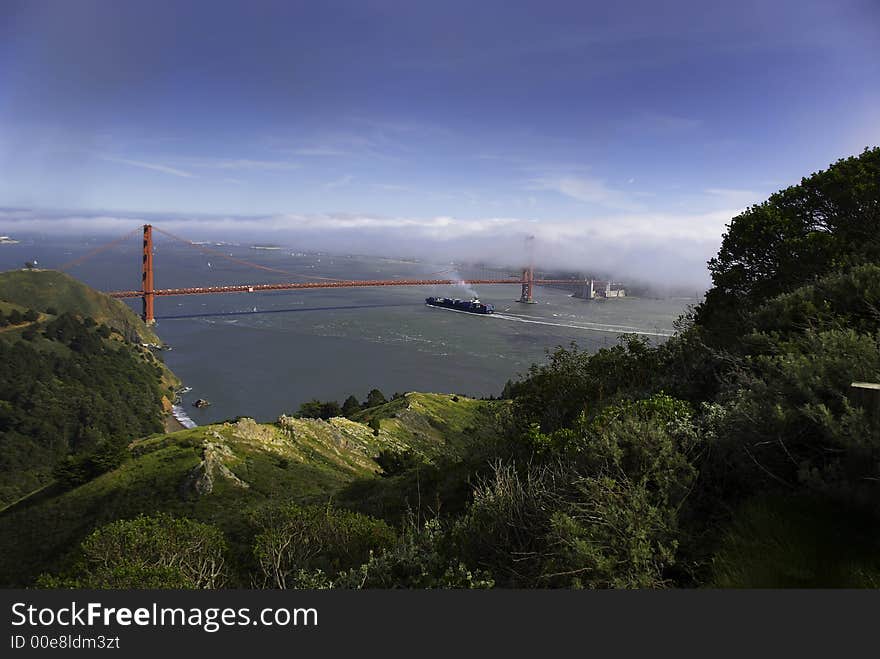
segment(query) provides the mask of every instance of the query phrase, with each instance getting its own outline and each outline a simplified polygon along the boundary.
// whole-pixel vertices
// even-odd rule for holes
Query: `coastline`
[[[181,427],[181,429],[187,429],[196,428],[197,424],[190,418],[184,409],[180,404],[174,404],[172,408],[171,416]]]

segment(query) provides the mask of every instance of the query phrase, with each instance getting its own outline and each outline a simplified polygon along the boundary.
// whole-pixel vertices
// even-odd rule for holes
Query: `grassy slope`
[[[490,403],[462,398],[455,404],[450,397],[431,394],[408,394],[406,399],[363,412],[362,416],[380,415],[382,428],[378,437],[366,425],[342,418],[322,420],[284,418],[278,425],[258,424],[248,419],[146,438],[131,444],[132,458],[119,468],[64,494],[42,491],[0,513],[0,585],[27,584],[41,571],[56,569],[85,535],[105,522],[163,510],[217,524],[242,548],[248,545],[247,524],[251,512],[272,500],[325,501],[354,479],[372,479],[380,469],[372,459],[382,447],[411,448],[429,456],[463,447],[468,440],[467,429],[479,425]],[[198,494],[192,484],[193,476],[204,472],[199,467],[206,455],[213,481],[212,492]]]
[[[100,323],[104,323],[126,334],[126,330],[134,330],[144,342],[161,343],[156,334],[123,302],[103,294],[61,272],[49,270],[16,270],[0,272],[0,300],[18,305],[23,308],[33,308],[44,313],[48,307],[53,307],[61,313],[68,312],[91,317]]]

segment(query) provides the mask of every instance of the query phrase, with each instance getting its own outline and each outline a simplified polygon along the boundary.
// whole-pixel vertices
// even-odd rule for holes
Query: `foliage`
[[[657,365],[657,355],[644,337],[626,334],[616,346],[602,349],[592,355],[580,350],[574,343],[567,349],[560,347],[550,354],[547,364],[532,365],[526,379],[513,386],[514,402],[514,414],[520,424],[527,427],[530,423],[538,423],[543,431],[551,432],[570,425],[583,413],[590,414],[621,396],[632,396],[648,391]]]
[[[756,487],[767,489],[781,487],[788,490],[805,487],[848,498],[854,503],[876,501],[880,447],[880,428],[872,427],[863,410],[852,406],[846,396],[850,383],[855,380],[880,381],[880,335],[861,335],[852,330],[829,330],[817,332],[810,331],[788,339],[765,335],[753,337],[753,341],[762,351],[750,357],[743,369],[731,375],[719,400],[723,412],[714,419],[717,449],[706,466],[706,471],[727,472],[728,484],[733,474],[739,478],[738,486],[728,492],[728,497],[737,491],[754,493]]]
[[[404,473],[426,463],[413,451],[409,449],[402,450],[382,449],[375,459],[376,463],[381,467],[383,476],[388,477]]]
[[[120,342],[109,343],[101,338],[78,317],[64,313],[42,327],[42,335],[29,342],[0,343],[0,501],[7,503],[46,480],[53,465],[57,465],[56,476],[67,486],[75,485],[119,464],[126,446],[132,439],[161,430],[162,402],[161,369],[136,348]]]
[[[321,401],[314,399],[300,405],[297,415],[303,418],[318,418],[326,420],[343,415],[338,402],[334,401]]]
[[[153,516],[140,516],[134,519],[116,521],[95,531],[82,542],[79,548],[80,557],[72,574],[61,577],[44,576],[39,584],[44,587],[99,588],[176,588],[199,589],[222,588],[226,581],[225,564],[226,542],[220,530],[214,526],[164,514]]]
[[[342,416],[348,417],[360,411],[361,407],[359,402],[355,396],[349,395],[345,400],[342,406],[341,410]]]
[[[376,407],[380,405],[383,405],[388,402],[382,392],[378,389],[373,388],[369,393],[363,404],[363,408],[369,408]]]
[[[676,561],[678,511],[690,491],[696,471],[691,461],[698,441],[688,404],[661,394],[648,399],[607,407],[591,421],[584,414],[572,428],[545,435],[534,429],[530,435],[539,461],[518,469],[514,464],[496,464],[492,478],[481,482],[474,491],[474,500],[458,529],[464,554],[473,564],[486,568],[508,586],[650,587],[665,584],[664,571]]]
[[[723,326],[737,320],[748,301],[762,301],[793,289],[819,277],[863,263],[880,262],[880,147],[864,150],[861,155],[844,159],[788,188],[774,194],[765,202],[753,206],[732,220],[717,256],[708,262],[714,286],[698,313],[698,321],[727,336]]]
[[[364,515],[327,506],[303,506],[288,504],[267,509],[255,518],[256,533],[253,552],[259,566],[258,581],[265,587],[285,589],[300,587],[299,577],[318,570],[331,574],[359,566],[368,560],[371,552],[391,545],[395,537],[393,530],[382,521]]]
[[[371,553],[369,561],[344,575],[347,584],[362,588],[399,588],[422,589],[428,588],[481,589],[492,588],[495,582],[487,572],[468,568],[461,560],[450,554],[445,530],[438,519],[427,520],[420,527],[410,516],[397,543],[383,551]]]
[[[575,586],[606,587],[654,587],[666,584],[665,570],[676,561],[678,511],[688,495],[696,474],[692,460],[698,441],[689,406],[668,396],[657,395],[651,398],[608,408],[585,429],[573,484],[574,491],[567,505],[553,515],[549,543],[555,548],[546,567],[547,579],[561,578]]]
[[[47,270],[14,270],[0,273],[0,299],[27,308],[38,310],[45,309],[47,314],[56,315],[66,312],[93,319],[99,324],[105,324],[131,343],[161,343],[154,331],[122,301],[103,294],[59,271]]]

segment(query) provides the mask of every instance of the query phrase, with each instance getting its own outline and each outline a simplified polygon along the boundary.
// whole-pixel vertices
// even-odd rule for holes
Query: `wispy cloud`
[[[622,210],[637,210],[641,207],[631,199],[629,195],[612,188],[602,179],[586,176],[565,175],[567,176],[550,176],[531,179],[528,183],[527,190],[552,191],[582,202],[591,203],[611,209]]]
[[[121,158],[113,156],[100,156],[101,159],[110,162],[127,165],[140,168],[159,172],[183,178],[197,178],[196,175],[186,171],[165,165]]]
[[[329,190],[344,187],[350,184],[354,179],[354,177],[350,175],[346,175],[337,179],[327,182],[323,185],[324,188]]]
[[[370,183],[369,186],[380,190],[393,192],[398,191],[406,191],[412,189],[407,186],[397,184],[377,183]]]
[[[753,203],[762,199],[764,195],[752,190],[745,189],[723,188],[708,188],[703,191],[708,195],[717,199],[726,205],[731,205],[741,207]]]
[[[263,171],[280,171],[297,169],[302,168],[300,164],[288,161],[274,160],[232,159],[219,158],[213,159],[200,158],[187,160],[191,167],[224,170]]]
[[[291,153],[296,155],[306,157],[332,157],[349,155],[351,153],[343,149],[324,146],[316,146],[291,149]]]
[[[640,135],[663,136],[679,136],[696,132],[704,126],[704,121],[699,118],[654,112],[642,112],[613,122],[626,132]]]
[[[281,136],[264,137],[263,143],[273,151],[300,157],[324,158],[328,157],[375,158],[390,160],[398,160],[401,153],[408,153],[408,139],[402,139],[400,134],[407,132],[403,124],[395,129],[391,124],[372,124],[359,120],[351,120],[357,122],[356,130],[330,131],[314,135],[307,143]]]

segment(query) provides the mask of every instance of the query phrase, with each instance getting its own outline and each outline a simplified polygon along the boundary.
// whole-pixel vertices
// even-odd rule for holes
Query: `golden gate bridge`
[[[154,302],[156,297],[209,294],[246,293],[263,291],[296,290],[396,286],[463,285],[521,285],[520,303],[533,303],[533,288],[537,285],[559,285],[584,286],[590,283],[576,279],[536,279],[532,265],[523,268],[521,277],[468,279],[401,279],[379,280],[346,280],[294,273],[240,259],[198,244],[146,223],[123,236],[103,245],[64,265],[60,269],[65,270],[81,263],[143,231],[141,289],[110,291],[106,294],[116,298],[142,298],[143,304],[142,318],[149,324],[155,323]],[[281,283],[245,284],[158,289],[154,287],[153,230],[161,234],[205,253],[212,254],[239,264],[266,271],[313,280]]]

